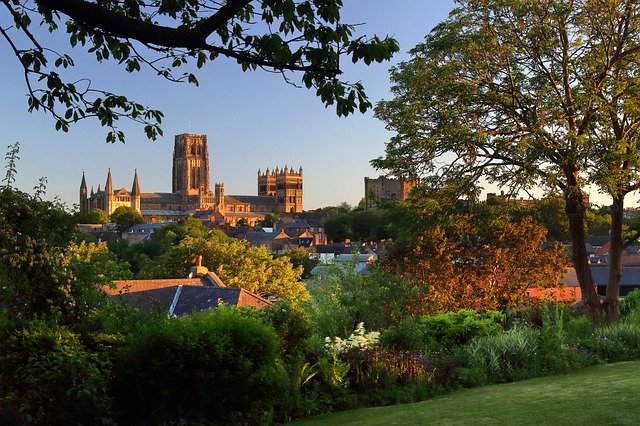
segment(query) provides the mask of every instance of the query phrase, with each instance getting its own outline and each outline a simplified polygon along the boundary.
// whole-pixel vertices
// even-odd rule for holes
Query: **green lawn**
[[[519,382],[458,391],[424,402],[398,406],[360,409],[319,416],[299,422],[299,424],[322,424],[403,425],[407,424],[470,425],[484,424],[497,425],[587,425],[640,424],[640,362],[621,363],[591,367],[570,375],[548,377]]]

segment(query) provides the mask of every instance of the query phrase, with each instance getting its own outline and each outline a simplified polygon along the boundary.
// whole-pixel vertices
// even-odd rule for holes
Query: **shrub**
[[[597,361],[612,362],[616,362],[640,359],[640,325],[629,323],[621,322],[616,324],[602,327],[595,329],[590,336],[583,338],[577,343],[577,347],[591,356]]]
[[[635,289],[627,294],[620,303],[620,319],[640,323],[640,289]]]
[[[427,358],[413,353],[385,349],[378,346],[379,332],[366,332],[363,323],[359,323],[355,331],[346,339],[336,338],[326,338],[325,345],[330,359],[323,362],[321,370],[329,382],[335,387],[347,387],[358,395],[361,402],[367,405],[383,405],[412,402],[423,399],[430,394],[433,375],[433,368]]]
[[[109,422],[110,408],[110,400],[107,393],[108,385],[108,363],[93,356],[83,347],[78,336],[67,328],[53,323],[33,320],[14,328],[4,328],[0,331],[2,343],[0,349],[0,424],[89,424]]]
[[[502,331],[503,314],[496,311],[489,311],[485,313],[479,313],[472,310],[461,310],[457,312],[447,312],[429,316],[409,317],[405,318],[399,325],[388,330],[382,335],[381,340],[384,346],[402,350],[426,352],[434,352],[451,351],[456,347],[463,346],[475,337],[495,334]]]
[[[121,420],[133,423],[149,422],[154,423],[179,421],[230,422],[256,422],[268,419],[286,385],[286,375],[278,362],[277,339],[274,330],[255,318],[243,317],[240,312],[229,308],[219,308],[215,310],[171,320],[167,319],[142,328],[133,335],[116,368],[117,375],[114,382],[114,395]]]
[[[536,376],[534,371],[538,354],[538,346],[539,334],[537,330],[527,327],[517,327],[503,333],[476,338],[462,350],[462,357],[465,358],[466,367],[461,369],[460,374],[461,383],[467,386],[480,386],[490,383],[502,383],[525,379]]]

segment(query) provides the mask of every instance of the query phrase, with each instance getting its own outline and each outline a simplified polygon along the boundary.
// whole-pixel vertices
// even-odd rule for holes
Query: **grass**
[[[388,425],[399,424],[476,425],[480,424],[501,425],[583,425],[638,424],[640,420],[640,405],[637,400],[640,390],[640,362],[626,362],[590,367],[570,375],[554,376],[513,383],[461,390],[424,402],[396,406],[360,409],[323,415],[304,420],[297,424],[337,424]]]

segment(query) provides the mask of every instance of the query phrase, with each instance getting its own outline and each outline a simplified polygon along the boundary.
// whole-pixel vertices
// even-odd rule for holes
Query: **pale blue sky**
[[[206,133],[208,137],[213,182],[224,182],[227,194],[257,194],[257,169],[286,165],[304,168],[304,208],[308,210],[345,201],[353,205],[363,197],[365,176],[375,177],[382,173],[371,168],[368,161],[384,153],[384,145],[390,135],[371,112],[339,119],[332,108],[325,109],[312,90],[294,88],[284,83],[280,76],[259,71],[243,73],[233,61],[220,58],[197,73],[201,86],[169,83],[147,72],[130,75],[113,63],[97,64],[93,59],[77,49],[70,52],[78,64],[77,75],[91,77],[95,85],[127,96],[164,112],[164,137],[154,142],[146,140],[141,127],[123,121],[120,126],[127,132],[127,144],[107,144],[104,140],[106,132],[95,122],[88,121],[74,125],[68,133],[55,132],[52,118],[41,113],[29,114],[26,110],[26,93],[19,67],[5,44],[0,42],[0,53],[5,60],[0,71],[2,82],[0,113],[2,120],[2,153],[11,142],[19,141],[21,145],[17,182],[19,188],[31,192],[41,176],[48,178],[47,198],[58,195],[70,205],[78,202],[78,190],[83,169],[89,186],[105,185],[107,169],[111,167],[115,186],[130,189],[134,170],[138,170],[142,191],[170,192],[171,188],[171,166],[174,135],[185,132]],[[407,51],[420,42],[433,27],[447,16],[454,5],[449,0],[345,0],[343,22],[366,23],[357,29],[362,34],[393,35],[400,42],[401,51],[390,63],[348,66],[346,76],[353,81],[362,80],[372,102],[390,98],[388,72],[390,66],[408,58]],[[0,25],[7,26],[6,11],[1,17]]]

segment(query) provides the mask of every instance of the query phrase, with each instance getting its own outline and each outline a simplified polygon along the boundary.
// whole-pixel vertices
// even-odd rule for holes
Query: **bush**
[[[503,333],[479,337],[475,339],[460,352],[467,366],[460,371],[460,379],[462,384],[468,386],[480,386],[492,383],[502,383],[525,379],[536,376],[535,372],[536,358],[538,354],[539,331],[528,327],[517,327]]]
[[[640,325],[622,322],[613,325],[597,328],[590,336],[583,338],[577,343],[577,347],[597,361],[606,362],[616,362],[640,359]]]
[[[502,332],[502,323],[505,317],[501,312],[491,311],[484,313],[479,313],[472,310],[461,310],[457,312],[447,312],[430,316],[408,317],[401,321],[399,325],[391,328],[382,334],[381,341],[384,346],[400,350],[417,351],[424,353],[431,352],[448,352],[467,343],[475,337],[491,335]]]
[[[107,361],[98,359],[90,354],[82,345],[78,336],[67,328],[54,323],[32,320],[23,325],[13,328],[4,327],[0,332],[0,403],[0,424],[84,424],[109,423],[110,399],[107,393],[109,379],[108,374]]]
[[[385,349],[378,346],[379,332],[365,332],[364,326],[361,322],[347,339],[335,338],[326,338],[325,343],[329,358],[320,363],[320,370],[325,381],[335,388],[347,388],[356,393],[361,403],[368,405],[384,405],[413,402],[426,398],[430,394],[433,375],[433,368],[427,358],[411,353]]]
[[[620,303],[620,319],[623,320],[632,321],[640,324],[640,289],[635,289],[627,294]]]
[[[244,317],[239,311],[229,308],[219,308],[215,310],[176,319],[159,321],[142,328],[134,334],[115,368],[114,395],[119,416],[123,423],[190,421],[217,422],[256,422],[268,420],[286,385],[286,375],[278,361],[277,339],[275,331],[257,319]]]

